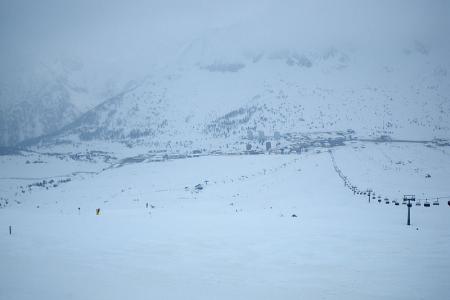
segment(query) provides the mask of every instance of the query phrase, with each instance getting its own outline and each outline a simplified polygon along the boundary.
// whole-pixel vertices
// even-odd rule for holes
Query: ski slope
[[[0,210],[0,283],[0,299],[332,299],[444,299],[449,297],[450,209],[442,200],[440,206],[412,207],[412,226],[406,226],[406,207],[381,204],[374,201],[369,204],[366,196],[355,195],[346,188],[334,169],[329,153],[324,148],[297,155],[251,155],[211,156],[146,163],[135,163],[94,173],[73,176],[71,181],[51,189],[34,189],[21,196],[21,205],[14,203]],[[422,145],[370,144],[361,143],[333,149],[336,162],[352,182],[360,188],[371,187],[380,194],[390,196],[399,188],[403,192],[418,191],[450,194],[448,184],[440,176],[449,177],[448,148],[430,149]],[[17,179],[1,180],[2,188],[24,182]],[[411,162],[404,165],[395,164],[400,155]],[[64,173],[60,166],[54,168],[54,175]],[[28,165],[16,164],[17,172]],[[431,172],[431,178],[421,177],[424,172]],[[101,208],[101,215],[95,216],[95,208]],[[202,184],[203,190],[195,190],[196,184]],[[13,233],[10,237],[7,229],[11,224]],[[1,178],[7,172],[2,167]],[[49,163],[42,168],[51,168]]]

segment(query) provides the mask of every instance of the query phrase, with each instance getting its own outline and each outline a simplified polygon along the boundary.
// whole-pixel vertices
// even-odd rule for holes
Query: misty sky
[[[332,36],[349,34],[372,35],[392,33],[426,35],[436,32],[448,25],[449,1],[444,0],[360,1],[277,1],[273,0],[241,1],[237,0],[217,1],[195,0],[191,1],[173,0],[126,1],[108,0],[68,0],[64,1],[56,0],[25,1],[21,0],[1,0],[0,12],[2,44],[2,54],[19,50],[28,54],[34,50],[47,51],[51,48],[67,51],[75,47],[74,52],[82,50],[87,52],[99,49],[113,53],[117,51],[134,51],[155,49],[162,45],[172,45],[195,38],[211,30],[236,25],[249,26],[257,36],[265,35],[278,41],[277,36],[295,33]]]
[[[330,46],[343,42],[358,44],[389,45],[393,42],[419,40],[428,43],[447,42],[450,25],[449,0],[372,0],[366,1],[356,0],[336,1],[332,0],[288,1],[265,0],[243,1],[236,0],[218,1],[196,0],[191,1],[173,0],[124,1],[110,0],[39,0],[0,0],[0,34],[1,38],[0,61],[3,67],[0,76],[4,79],[15,70],[23,70],[38,60],[68,57],[92,63],[117,64],[126,69],[140,68],[157,62],[173,59],[179,49],[192,40],[220,34],[222,52],[232,48],[275,49],[287,47],[298,47],[306,49],[319,45]]]

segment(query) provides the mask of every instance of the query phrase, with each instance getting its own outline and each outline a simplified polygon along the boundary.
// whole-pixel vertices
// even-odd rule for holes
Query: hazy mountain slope
[[[38,63],[31,63],[22,69],[19,65],[9,73],[5,73],[0,79],[0,146],[12,146],[24,140],[52,133],[72,122],[88,110],[122,90],[122,83],[110,78],[109,73],[104,72],[100,75],[94,72],[95,68],[84,64],[80,61],[73,59],[63,59],[54,61],[42,61]]]
[[[171,18],[144,18],[145,9],[132,8],[136,15],[130,23],[120,16],[131,7],[126,6],[117,11],[111,7],[100,9],[101,14],[93,19],[86,18],[84,26],[72,26],[80,35],[58,32],[47,46],[30,54],[20,51],[0,75],[1,144],[11,144],[31,137],[50,135],[69,142],[90,141],[109,141],[126,143],[130,145],[164,143],[202,143],[207,140],[222,139],[221,143],[240,141],[250,131],[271,135],[275,133],[354,130],[361,137],[387,135],[401,138],[424,139],[448,136],[450,80],[447,5],[439,2],[432,5],[407,1],[388,3],[351,1],[340,5],[331,2],[303,1],[299,4],[255,3],[253,10],[245,5],[240,9],[232,5],[228,21],[211,15],[225,13],[214,5],[209,9],[189,5],[178,12],[205,16],[210,26],[205,26],[200,19],[189,17],[187,24],[177,15],[180,26],[172,26]],[[19,27],[12,17],[6,25]],[[127,87],[136,86],[132,91],[121,94]],[[200,22],[191,28],[190,24],[194,18]],[[112,23],[98,22],[105,17]],[[113,15],[104,15],[112,8]],[[124,29],[118,34],[116,27]],[[53,115],[62,116],[57,121]],[[169,8],[168,14],[176,12]]]
[[[98,140],[125,142],[129,144],[160,145],[166,143],[185,145],[208,145],[207,140],[220,139],[219,143],[236,143],[251,134],[257,135],[260,131],[269,136],[279,133],[300,133],[344,131],[351,130],[359,137],[376,137],[387,135],[398,138],[419,139],[447,138],[450,131],[448,120],[450,113],[450,85],[447,74],[448,64],[440,59],[442,54],[425,51],[412,42],[409,47],[399,48],[395,55],[384,55],[375,49],[338,49],[330,47],[313,51],[289,50],[265,52],[249,52],[239,55],[233,53],[228,56],[202,41],[185,48],[176,63],[154,73],[131,89],[101,104],[67,127],[50,141],[61,140],[74,142]]]

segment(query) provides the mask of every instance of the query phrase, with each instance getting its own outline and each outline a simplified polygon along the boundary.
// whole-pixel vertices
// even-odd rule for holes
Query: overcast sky
[[[306,48],[322,43],[332,45],[342,40],[362,44],[372,41],[382,41],[386,44],[401,40],[443,41],[448,40],[450,12],[448,0],[312,0],[306,1],[284,0],[225,0],[221,1],[205,0],[124,0],[0,0],[0,34],[1,38],[0,61],[3,66],[3,78],[9,66],[21,65],[26,67],[28,62],[45,58],[71,57],[132,65],[132,61],[150,63],[172,55],[185,43],[197,38],[206,36],[218,30],[229,31],[225,42],[234,47],[282,48],[297,45]]]

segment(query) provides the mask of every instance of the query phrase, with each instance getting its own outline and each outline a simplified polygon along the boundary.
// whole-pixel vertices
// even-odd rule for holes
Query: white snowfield
[[[373,200],[369,205],[367,195],[353,195],[336,172],[329,153],[324,149],[319,153],[312,151],[298,155],[269,155],[209,156],[160,162],[131,164],[94,174],[75,175],[70,182],[49,189],[37,188],[15,196],[15,189],[29,180],[0,179],[0,192],[10,200],[10,204],[0,210],[0,300],[34,299],[348,299],[450,299],[450,209],[445,198],[428,208],[414,205],[411,209],[411,226],[406,226],[407,208]],[[436,196],[450,196],[450,151],[448,147],[428,148],[420,144],[370,144],[356,143],[332,149],[337,164],[345,176],[361,190],[372,188],[378,196],[401,199],[404,194],[415,194],[418,198]],[[1,161],[0,178],[27,177],[27,166],[23,161],[14,165],[10,160],[22,158],[4,156]],[[73,172],[74,165],[67,161],[68,172],[58,161],[42,165],[42,174],[58,175]],[[80,163],[79,171],[94,170],[96,163],[89,167]],[[204,189],[194,189],[200,183]],[[97,172],[105,166],[98,164]],[[94,212],[100,207],[100,216]]]

